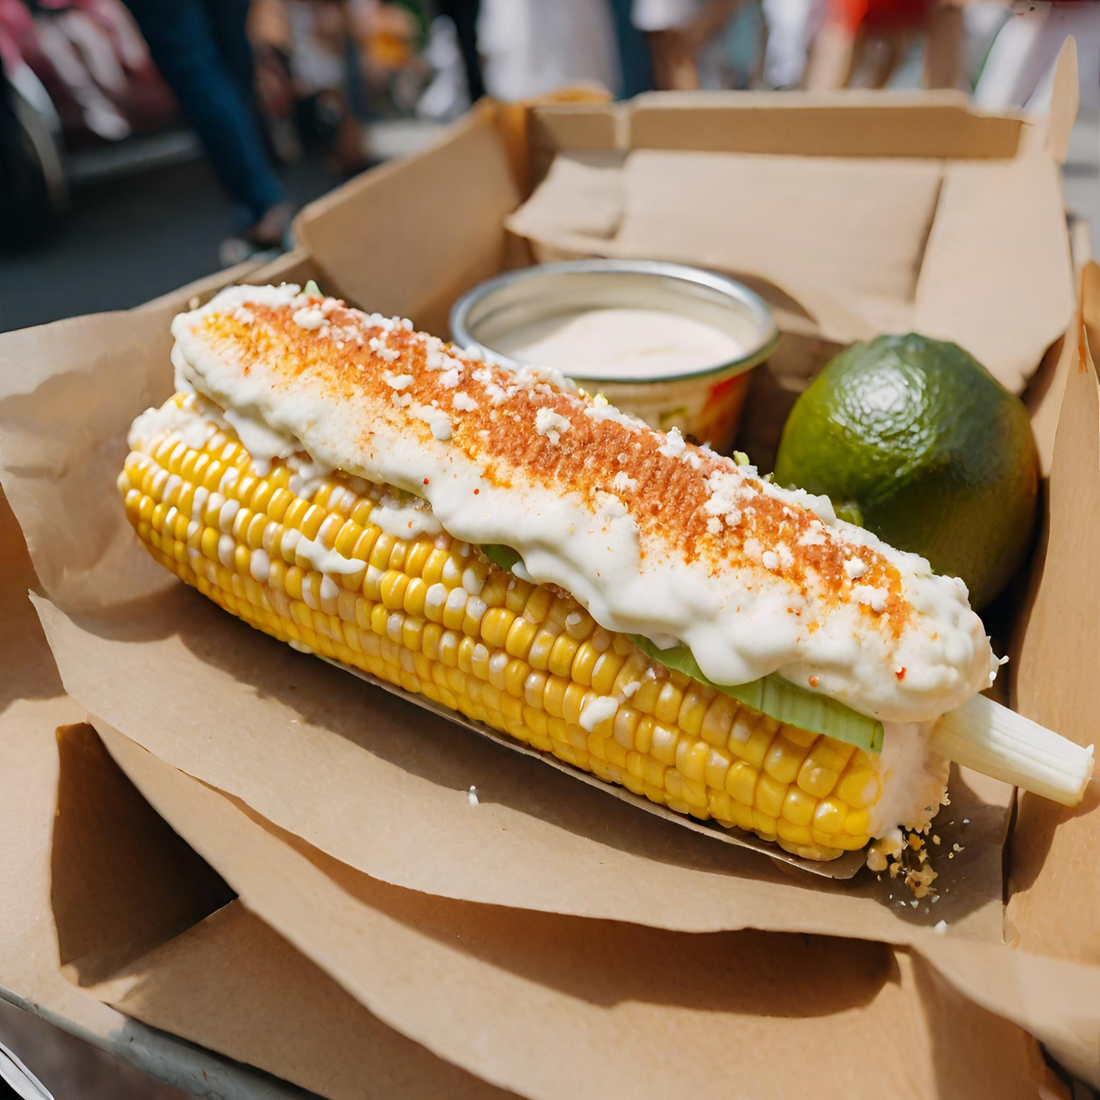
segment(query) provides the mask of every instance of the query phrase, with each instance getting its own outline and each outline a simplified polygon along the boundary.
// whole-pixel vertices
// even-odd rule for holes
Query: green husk
[[[732,697],[752,708],[779,721],[813,733],[823,734],[873,753],[882,751],[883,729],[881,722],[861,714],[835,700],[800,687],[774,674],[740,685],[716,685],[703,674],[690,650],[681,645],[662,650],[642,635],[629,635],[630,639],[646,656]]]
[[[522,563],[522,556],[511,548],[500,544],[488,544],[480,547],[481,551],[489,561],[503,570],[510,572],[515,564]]]
[[[303,293],[311,297],[319,297],[323,296],[318,284],[314,280],[310,279],[305,285]]]
[[[716,685],[703,674],[688,647],[681,645],[662,650],[643,635],[629,635],[633,644],[648,657],[699,682],[709,685],[763,714],[812,733],[823,734],[873,753],[882,751],[883,729],[881,722],[863,715],[832,699],[800,687],[773,674],[742,685]],[[500,544],[490,544],[479,547],[489,561],[506,571],[523,562],[521,555],[511,548]]]

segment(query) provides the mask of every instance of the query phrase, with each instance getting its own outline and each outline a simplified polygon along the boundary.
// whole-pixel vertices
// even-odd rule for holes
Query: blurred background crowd
[[[76,300],[66,313],[132,302],[86,295],[89,266],[41,267],[37,258],[57,256],[58,240],[72,233],[89,255],[125,235],[165,255],[192,257],[149,283],[137,256],[128,268],[144,292],[136,300],[257,252],[282,247],[296,207],[355,172],[418,143],[485,93],[511,100],[536,96],[570,83],[596,84],[623,98],[654,89],[829,89],[842,87],[957,88],[973,93],[977,104],[994,110],[1031,106],[1044,95],[1043,78],[1069,32],[1078,38],[1084,109],[1100,107],[1100,3],[1085,0],[611,0],[0,0],[0,212],[0,244],[20,258],[0,266],[0,289],[11,291],[0,307],[0,329],[47,319],[27,293],[47,277]]]

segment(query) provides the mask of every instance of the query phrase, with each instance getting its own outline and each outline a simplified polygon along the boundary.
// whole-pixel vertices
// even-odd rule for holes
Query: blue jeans
[[[194,126],[217,173],[233,201],[239,230],[256,223],[268,209],[285,200],[285,193],[269,163],[254,106],[254,66],[252,52],[245,31],[249,0],[125,0],[149,47],[152,58]]]

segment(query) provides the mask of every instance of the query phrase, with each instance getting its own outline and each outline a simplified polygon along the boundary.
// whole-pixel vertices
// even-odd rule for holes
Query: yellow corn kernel
[[[504,648],[508,633],[516,615],[505,607],[491,607],[482,618],[481,631],[482,637],[486,644],[493,648]]]
[[[549,670],[554,674],[566,677],[570,676],[574,656],[580,644],[568,635],[563,633],[555,641],[550,653],[548,666]]]
[[[762,769],[765,759],[777,732],[777,723],[763,716],[743,743],[736,739],[733,732],[728,746],[731,750],[756,768]]]
[[[557,718],[562,719],[565,694],[567,682],[560,678],[551,676],[547,678],[543,696],[543,705],[547,713]]]
[[[616,741],[625,748],[637,748],[637,730],[640,716],[631,706],[620,704],[614,716],[612,730],[612,734]]]
[[[792,824],[802,826],[810,826],[817,804],[817,799],[807,794],[797,786],[792,784],[788,788],[783,802],[781,816]]]
[[[679,731],[675,728],[654,721],[652,728],[652,739],[650,751],[657,760],[672,767],[676,761],[676,751],[679,738]]]
[[[759,771],[743,760],[735,760],[731,765],[727,774],[725,784],[725,789],[737,802],[750,807],[756,802],[756,787],[759,776]]]
[[[519,617],[514,620],[509,629],[505,641],[504,647],[508,653],[517,658],[526,659],[529,653],[538,628],[525,617]]]
[[[752,829],[758,833],[762,838],[771,840],[775,838],[777,834],[776,829],[776,818],[769,815],[758,808],[752,808]]]
[[[579,644],[573,659],[570,675],[574,681],[590,687],[595,666],[601,656],[590,643],[586,641]]]
[[[542,624],[548,617],[550,610],[555,598],[551,590],[541,586],[533,589],[522,610],[523,617],[535,625]]]
[[[654,732],[656,728],[656,721],[649,715],[640,715],[634,735],[634,743],[637,750],[644,753],[651,753],[652,749]]]
[[[779,782],[766,772],[762,772],[759,777],[756,788],[756,806],[773,818],[780,816],[787,791],[787,785]]]
[[[815,832],[833,836],[841,832],[848,810],[847,806],[840,800],[833,795],[820,801],[813,815],[813,828]]]
[[[628,754],[626,749],[620,744],[612,738],[606,738],[604,744],[607,760],[610,763],[621,768],[625,768]]]
[[[703,781],[710,746],[702,741],[693,740],[681,731],[676,750],[675,762],[677,769],[685,778],[697,781]]]
[[[841,833],[831,837],[831,842],[833,847],[843,850],[858,850],[866,846],[870,839],[869,835],[851,836],[845,833]]]
[[[707,788],[707,805],[712,815],[718,820],[724,823],[733,823],[733,812],[730,795],[724,791]]]
[[[700,736],[710,744],[723,748],[727,746],[732,726],[739,707],[738,701],[727,695],[717,692],[710,701],[700,726]]]
[[[797,780],[798,786],[808,794],[816,798],[823,798],[830,794],[835,786],[839,775],[829,768],[818,765],[814,759],[813,749],[800,768]]]
[[[727,775],[732,762],[732,756],[723,748],[716,747],[706,742],[699,742],[707,745],[708,749],[703,778],[707,786],[716,790],[724,790]]]
[[[618,654],[613,652],[602,652],[594,665],[592,675],[591,686],[598,694],[605,695],[611,694],[615,681],[624,662],[622,657]]]
[[[405,568],[410,575],[418,578],[422,578],[424,568],[435,549],[432,543],[421,538],[411,546],[406,557]]]
[[[685,692],[676,720],[681,729],[691,737],[700,737],[702,723],[709,706],[711,690],[701,686],[692,686]]]
[[[836,795],[854,809],[859,809],[872,805],[878,800],[881,790],[881,786],[876,772],[868,765],[853,759],[837,784]]]
[[[779,782],[787,784],[795,781],[807,750],[807,746],[800,746],[786,736],[787,727],[783,727],[783,731],[774,738],[770,746],[764,762],[764,770]]]
[[[813,839],[811,829],[805,825],[793,823],[787,819],[781,817],[776,820],[776,832],[780,838],[791,843],[809,845],[813,843]]]
[[[586,691],[581,685],[562,679],[566,685],[562,705],[562,717],[567,721],[574,724],[579,723],[581,712],[585,701]]]
[[[752,830],[754,810],[752,806],[741,803],[731,797],[731,802],[730,807],[732,820],[736,826],[745,830]]]
[[[642,680],[641,685],[632,698],[632,705],[641,712],[647,714],[653,714],[663,682],[655,678],[646,678]]]
[[[654,716],[659,721],[667,723],[676,723],[684,696],[683,691],[670,680],[663,684],[658,695],[654,711]]]

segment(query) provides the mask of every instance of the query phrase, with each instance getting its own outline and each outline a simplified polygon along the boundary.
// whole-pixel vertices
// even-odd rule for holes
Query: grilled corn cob
[[[645,657],[624,635],[603,630],[575,600],[502,571],[468,545],[443,534],[395,539],[370,520],[374,510],[394,492],[335,472],[305,495],[291,491],[292,469],[278,462],[262,477],[239,439],[207,422],[209,436],[199,448],[186,445],[187,426],[137,439],[118,482],[130,521],[153,558],[230,612],[283,641],[357,668],[433,700],[676,811],[746,829],[810,859],[829,859],[868,843],[870,808],[879,798],[878,758],[853,746],[778,722]],[[195,396],[176,395],[168,421],[184,424],[190,411],[202,432]],[[357,568],[337,574],[320,571],[314,563],[332,549]]]
[[[426,697],[676,811],[748,830],[803,857],[823,860],[928,821],[943,800],[948,756],[1073,804],[1091,774],[1091,753],[977,697],[997,664],[961,586],[833,516],[827,500],[780,490],[723,457],[651,429],[547,373],[509,374],[392,319],[363,314],[294,287],[241,288],[174,322],[177,395],[135,420],[120,485],[129,519],[151,555],[236,616],[296,647],[354,667]]]

